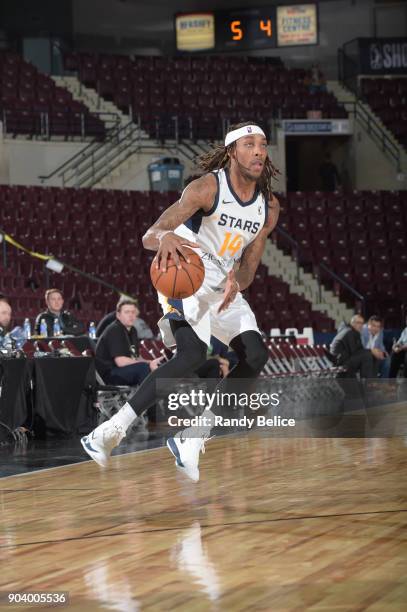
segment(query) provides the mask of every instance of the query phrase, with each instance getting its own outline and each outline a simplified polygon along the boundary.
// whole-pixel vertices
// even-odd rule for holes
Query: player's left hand
[[[149,366],[151,371],[153,371],[157,369],[161,364],[164,358],[163,356],[162,356],[150,361],[149,362]]]
[[[226,310],[233,301],[240,290],[239,285],[235,277],[235,273],[232,269],[228,274],[222,302],[218,309],[218,314],[224,310]]]

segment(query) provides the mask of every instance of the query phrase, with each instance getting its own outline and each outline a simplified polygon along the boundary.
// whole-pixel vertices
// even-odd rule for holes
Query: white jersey
[[[212,208],[207,212],[200,210],[184,223],[176,228],[175,233],[200,245],[198,252],[201,257],[205,267],[205,285],[213,289],[223,290],[227,274],[241,259],[244,250],[257,236],[267,220],[268,206],[263,195],[257,187],[251,201],[243,202],[232,188],[228,168],[213,171],[217,181],[217,191]]]

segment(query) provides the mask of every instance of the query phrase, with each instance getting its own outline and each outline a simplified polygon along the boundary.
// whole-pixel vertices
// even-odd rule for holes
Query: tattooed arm
[[[179,255],[188,261],[187,252],[183,249],[183,245],[195,247],[199,245],[177,235],[173,231],[200,209],[206,211],[210,210],[213,204],[217,189],[216,179],[212,174],[207,174],[191,182],[184,191],[180,199],[163,212],[159,218],[143,236],[142,240],[144,248],[157,251],[156,265],[157,269],[161,266],[162,271],[166,271],[167,260],[169,256],[173,258],[177,266],[180,267]]]

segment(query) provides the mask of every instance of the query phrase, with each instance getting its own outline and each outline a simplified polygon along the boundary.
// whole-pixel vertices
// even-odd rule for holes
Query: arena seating
[[[70,92],[57,86],[50,76],[40,73],[36,67],[22,59],[19,55],[8,52],[0,52],[0,115],[5,133],[14,136],[22,135],[32,137],[60,136],[65,138],[72,137],[87,136],[103,139],[105,132],[104,123],[96,116],[91,114],[86,106],[80,102],[74,100]]]
[[[405,148],[407,147],[407,78],[364,78],[361,83],[361,89],[362,97],[370,106],[376,115],[378,115],[383,122]]]
[[[58,259],[97,276],[130,294],[140,296],[143,317],[153,326],[162,314],[149,278],[148,270],[153,256],[141,247],[141,236],[165,208],[178,197],[176,193],[137,192],[98,190],[0,186],[0,227],[30,249],[43,253],[51,253]],[[260,265],[254,282],[247,291],[247,296],[255,311],[261,326],[267,332],[273,327],[297,327],[312,326],[319,331],[333,331],[334,321],[311,309],[311,304],[301,297],[290,293],[288,285],[279,279],[269,276],[265,266]],[[0,273],[0,291],[12,297],[16,321],[27,316],[33,318],[43,306],[44,280],[44,263],[7,246],[8,267]],[[64,292],[67,304],[80,305],[79,318],[85,321],[97,320],[114,307],[117,300],[116,293],[77,274],[65,270],[61,275],[50,272],[50,284],[57,286]]]
[[[65,57],[65,69],[77,72],[79,78],[85,85],[96,89],[103,98],[113,101],[121,110],[132,113],[135,121],[140,120],[142,125],[152,136],[162,139],[171,138],[174,134],[174,116],[176,116],[180,138],[217,139],[222,138],[222,121],[235,122],[247,120],[249,116],[264,124],[272,117],[291,118],[305,118],[308,111],[320,110],[325,118],[347,118],[347,113],[337,102],[334,96],[327,92],[310,93],[304,80],[307,73],[301,69],[288,70],[277,58],[236,58],[211,56],[190,58],[138,57],[132,59],[127,56],[108,55],[71,54]]]
[[[290,342],[281,342],[270,339],[266,342],[269,355],[268,361],[262,373],[263,376],[271,377],[280,379],[285,377],[292,378],[292,376],[311,377],[329,377],[342,371],[342,368],[333,366],[332,362],[328,359],[324,347],[320,345],[310,346],[303,346],[294,344]],[[161,357],[168,359],[172,354],[160,340],[142,340],[140,344],[140,355],[146,359],[155,359]]]
[[[305,264],[315,265],[322,262],[366,298],[370,315],[374,312],[384,316],[388,327],[397,327],[400,323],[400,305],[407,300],[407,192],[365,192],[361,191],[347,194],[333,193],[292,193],[280,198],[282,209],[279,226],[296,240],[300,248],[300,261]],[[276,234],[277,244],[285,250],[289,246],[283,235]],[[322,271],[322,279],[329,281],[328,277]]]

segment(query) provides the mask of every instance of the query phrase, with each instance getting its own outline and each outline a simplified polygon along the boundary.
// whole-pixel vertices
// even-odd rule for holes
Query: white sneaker
[[[199,479],[199,470],[198,466],[199,462],[199,452],[205,453],[205,442],[208,438],[207,436],[193,437],[185,437],[184,432],[179,432],[174,437],[167,439],[167,446],[175,458],[175,466],[193,481],[198,483]]]
[[[188,572],[201,591],[214,602],[218,601],[221,595],[221,587],[219,577],[216,570],[216,566],[212,563],[203,545],[200,524],[196,520],[191,527],[179,533],[177,543],[170,549],[171,560],[175,560],[180,571],[184,573]]]
[[[126,435],[126,431],[123,426],[110,419],[99,426],[88,435],[81,438],[81,443],[84,449],[91,458],[103,467],[107,467],[112,449],[119,445],[121,441]]]

